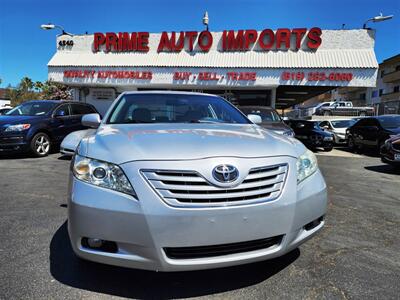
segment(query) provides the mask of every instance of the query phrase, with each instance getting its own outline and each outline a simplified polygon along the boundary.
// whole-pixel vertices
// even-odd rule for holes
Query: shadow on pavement
[[[268,279],[285,268],[296,260],[300,254],[301,250],[297,249],[277,259],[234,267],[202,271],[167,273],[161,273],[123,268],[99,264],[81,260],[75,257],[71,248],[67,231],[67,220],[55,233],[50,244],[50,271],[53,277],[60,282],[69,286],[77,288],[110,295],[133,298],[182,298],[213,294],[237,289],[256,284]]]
[[[69,156],[63,155],[57,158],[58,160],[69,161],[72,159],[72,156]]]
[[[400,175],[400,170],[398,167],[397,169],[394,167],[390,165],[386,164],[381,164],[383,165],[369,166],[363,167],[367,170],[368,170],[380,173],[388,174],[392,174],[396,175],[396,174]]]
[[[22,159],[33,158],[33,156],[28,153],[0,153],[0,160],[18,159]]]

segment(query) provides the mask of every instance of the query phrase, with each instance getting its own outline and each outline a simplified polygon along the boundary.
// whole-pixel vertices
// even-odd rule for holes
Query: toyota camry
[[[74,252],[81,258],[102,263],[134,268],[162,271],[181,271],[223,267],[265,260],[284,255],[313,236],[322,229],[327,206],[326,185],[317,165],[316,157],[296,139],[276,134],[256,125],[262,119],[256,115],[246,116],[224,99],[213,95],[184,92],[125,92],[116,99],[102,120],[98,114],[84,115],[82,123],[98,130],[82,139],[71,163],[68,230]]]

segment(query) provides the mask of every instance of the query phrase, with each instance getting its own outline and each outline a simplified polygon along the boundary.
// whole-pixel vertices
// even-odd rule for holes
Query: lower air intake
[[[279,245],[282,241],[283,235],[262,239],[250,241],[236,243],[215,245],[204,246],[190,247],[173,247],[163,248],[167,256],[172,259],[191,259],[212,257],[221,256],[246,252],[270,248],[270,247]]]

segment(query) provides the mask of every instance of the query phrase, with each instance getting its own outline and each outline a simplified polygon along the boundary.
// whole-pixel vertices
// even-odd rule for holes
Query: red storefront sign
[[[353,73],[333,72],[328,73],[324,72],[306,72],[308,73],[302,72],[282,72],[281,77],[281,79],[286,81],[289,80],[293,80],[301,81],[305,79],[305,80],[310,81],[351,81],[353,77]]]
[[[87,78],[110,79],[129,79],[148,80],[152,79],[153,75],[151,71],[112,71],[104,70],[106,71],[80,70],[66,70],[63,72],[64,78]]]
[[[222,48],[218,51],[248,51],[256,46],[261,50],[265,51],[272,50],[284,50],[291,49],[296,50],[300,49],[303,39],[305,39],[305,45],[308,49],[315,50],[321,45],[321,28],[314,27],[309,30],[305,28],[297,28],[291,29],[285,28],[281,28],[274,31],[270,29],[265,29],[258,33],[255,29],[233,31],[235,30],[224,30],[221,39]],[[106,52],[149,52],[149,32],[123,32],[117,33],[110,32],[106,33],[94,33],[93,49],[94,53],[103,50]],[[174,32],[169,33],[162,32],[157,49],[158,52],[178,52],[185,50],[190,52],[194,50],[194,46],[196,39],[200,51],[208,52],[213,44],[213,35],[208,31],[203,31],[199,33],[196,31],[182,31],[178,33]],[[184,48],[187,44],[187,49]]]

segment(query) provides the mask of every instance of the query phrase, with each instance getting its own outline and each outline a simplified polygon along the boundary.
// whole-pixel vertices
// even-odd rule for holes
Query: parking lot
[[[114,296],[133,298],[173,298],[204,297],[218,299],[245,299],[288,298],[297,299],[304,298],[315,299],[332,298],[339,299],[358,298],[398,299],[400,276],[400,173],[381,163],[379,157],[350,154],[338,149],[328,153],[318,154],[319,163],[329,188],[329,205],[325,228],[320,235],[283,257],[265,262],[229,268],[196,272],[174,273],[159,273],[127,269],[79,261],[72,253],[67,234],[67,207],[66,203],[69,161],[63,159],[57,154],[38,159],[23,157],[0,158],[0,299],[50,299],[107,298]]]

